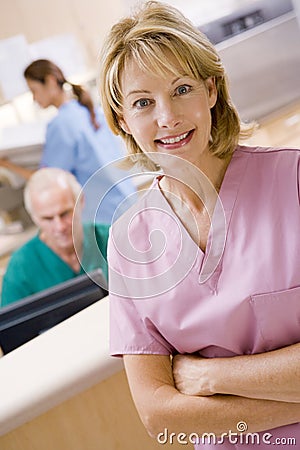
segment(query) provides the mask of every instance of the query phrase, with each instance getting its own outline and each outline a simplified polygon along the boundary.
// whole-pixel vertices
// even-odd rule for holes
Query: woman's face
[[[46,108],[52,105],[53,105],[53,87],[51,82],[46,77],[45,83],[43,83],[39,81],[28,79],[26,81],[29,88],[32,93],[34,101],[42,108]]]
[[[119,123],[125,132],[132,135],[136,142],[144,152],[158,152],[181,157],[194,164],[201,166],[201,156],[209,152],[208,148],[211,126],[211,117],[210,110],[215,104],[217,97],[216,88],[212,77],[203,82],[187,76],[178,77],[172,73],[167,72],[164,78],[142,70],[134,61],[130,61],[125,68],[121,79],[121,83],[124,99],[123,116]]]

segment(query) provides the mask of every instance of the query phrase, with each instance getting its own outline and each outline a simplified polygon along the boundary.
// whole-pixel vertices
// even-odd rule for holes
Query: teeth
[[[188,132],[180,136],[175,137],[177,138],[161,139],[161,142],[165,143],[163,144],[170,144],[177,143],[186,138],[188,134]]]

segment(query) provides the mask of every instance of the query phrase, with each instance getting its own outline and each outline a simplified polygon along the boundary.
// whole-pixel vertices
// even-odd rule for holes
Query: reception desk
[[[176,443],[163,445],[148,436],[135,410],[124,373],[122,359],[109,357],[108,342],[108,298],[106,297],[0,359],[0,450],[132,450],[164,448],[180,449],[183,445]],[[190,449],[191,445],[183,447]]]

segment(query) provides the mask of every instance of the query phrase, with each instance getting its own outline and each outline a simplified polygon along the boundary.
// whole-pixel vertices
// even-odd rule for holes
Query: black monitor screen
[[[16,302],[0,309],[0,346],[4,354],[6,354],[83,309],[101,299],[107,295],[107,284],[101,268],[87,274],[84,274]]]

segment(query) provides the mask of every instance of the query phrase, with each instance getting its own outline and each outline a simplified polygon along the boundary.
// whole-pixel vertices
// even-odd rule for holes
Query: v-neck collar
[[[210,231],[205,255],[199,276],[199,283],[207,282],[213,292],[216,293],[218,281],[222,270],[223,256],[225,250],[230,224],[232,217],[240,186],[248,163],[249,153],[243,152],[239,145],[234,152],[231,160],[226,170],[219,194],[219,210],[215,210],[213,215],[212,224]],[[214,226],[215,230],[213,231]]]
[[[51,255],[53,260],[55,260],[57,265],[61,266],[62,269],[63,267],[69,271],[73,274],[77,275],[81,273],[81,266],[79,270],[80,271],[76,271],[65,261],[49,246],[41,239],[39,234],[37,234],[37,237],[39,241],[41,246],[48,251],[49,255]]]
[[[197,262],[199,265],[199,284],[207,283],[212,292],[216,293],[218,281],[222,270],[222,262],[229,228],[234,208],[241,183],[246,169],[249,156],[249,152],[243,152],[241,147],[237,146],[236,150],[234,151],[230,162],[226,170],[212,218],[212,222],[209,233],[205,252],[203,252],[197,244],[191,237],[181,221],[179,220],[182,228],[188,236],[194,246],[196,246],[198,255]],[[160,175],[154,180],[153,187],[160,191],[162,197],[169,210],[177,217],[175,213],[161,191],[159,186],[159,182],[163,175]]]

